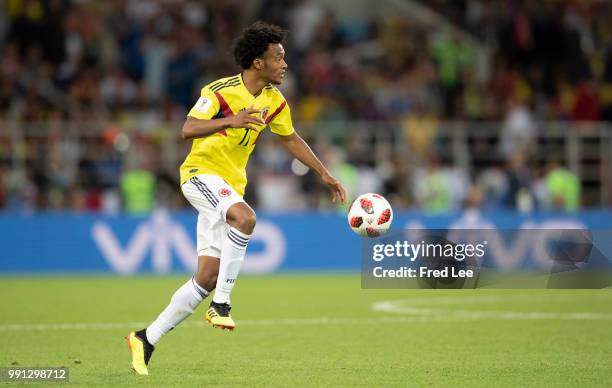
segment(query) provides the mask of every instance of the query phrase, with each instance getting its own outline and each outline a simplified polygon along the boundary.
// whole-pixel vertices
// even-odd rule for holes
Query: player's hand
[[[261,111],[251,107],[248,109],[243,110],[232,116],[228,118],[230,128],[245,128],[251,130],[256,130],[251,124],[258,125],[264,125],[265,123],[261,118]],[[257,114],[257,116],[253,116],[253,114]]]
[[[332,203],[336,203],[337,199],[339,199],[343,205],[346,201],[346,190],[342,185],[336,178],[331,175],[322,175],[322,181],[329,187],[332,192]]]

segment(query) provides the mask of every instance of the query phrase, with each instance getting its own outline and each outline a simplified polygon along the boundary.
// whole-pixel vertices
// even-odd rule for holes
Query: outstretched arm
[[[184,140],[188,139],[205,137],[227,128],[240,128],[255,129],[250,125],[263,125],[264,123],[258,116],[261,111],[251,108],[250,108],[233,115],[225,118],[205,120],[192,117],[188,117],[182,128],[182,137]],[[255,116],[251,115],[253,114],[258,114]]]
[[[335,203],[338,197],[343,204],[346,200],[346,191],[340,182],[334,177],[330,173],[327,169],[316,156],[306,142],[295,132],[286,136],[279,136],[287,150],[297,159],[315,171],[320,175],[323,182],[329,187],[332,192],[332,202]]]

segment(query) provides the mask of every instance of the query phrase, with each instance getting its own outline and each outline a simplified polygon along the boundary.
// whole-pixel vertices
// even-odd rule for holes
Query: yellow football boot
[[[205,315],[205,319],[215,328],[219,328],[225,330],[233,331],[235,327],[235,323],[231,317],[230,313],[231,307],[226,303],[220,304],[213,301],[210,306]]]
[[[139,375],[149,375],[147,366],[155,347],[150,344],[146,338],[146,334],[145,329],[137,332],[131,332],[125,339],[127,340],[129,349],[132,356],[131,368]]]

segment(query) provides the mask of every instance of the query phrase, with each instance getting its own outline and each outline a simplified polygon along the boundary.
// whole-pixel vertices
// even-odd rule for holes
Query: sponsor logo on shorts
[[[227,197],[231,194],[231,190],[230,190],[226,188],[221,188],[218,193],[220,197]]]

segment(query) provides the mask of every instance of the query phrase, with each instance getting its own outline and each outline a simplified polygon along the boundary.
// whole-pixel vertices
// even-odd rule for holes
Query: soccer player
[[[331,189],[333,202],[346,200],[346,192],[340,182],[334,178],[293,128],[288,103],[274,85],[281,84],[287,67],[283,45],[287,32],[278,26],[257,22],[244,30],[235,42],[234,54],[237,64],[243,69],[240,74],[212,82],[202,89],[200,97],[190,111],[182,129],[183,139],[193,139],[191,151],[182,165],[180,171],[183,194],[198,212],[197,231],[198,264],[196,274],[175,292],[165,310],[145,329],[130,333],[127,338],[132,355],[132,368],[139,374],[148,374],[148,363],[155,346],[164,335],[193,313],[194,309],[215,289],[214,296],[204,318],[214,327],[233,331],[236,325],[230,314],[230,294],[236,282],[256,220],[255,211],[242,199],[247,181],[245,169],[250,155],[266,126],[281,139],[282,143],[291,154],[319,174],[323,182]]]

